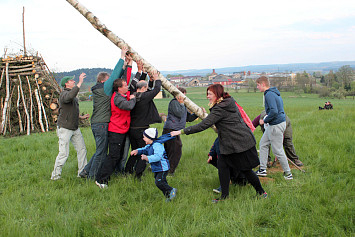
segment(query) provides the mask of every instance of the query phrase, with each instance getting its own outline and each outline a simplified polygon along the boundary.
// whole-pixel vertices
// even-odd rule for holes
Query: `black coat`
[[[136,93],[136,103],[134,108],[132,109],[131,114],[131,122],[130,127],[132,128],[147,127],[151,124],[156,123],[161,123],[161,119],[158,112],[153,100],[154,98],[160,91],[162,83],[161,80],[156,80],[154,89],[150,91]]]
[[[255,138],[251,130],[246,124],[243,119],[235,103],[234,99],[231,97],[223,100],[219,103],[214,105],[210,110],[210,114],[202,121],[198,124],[185,128],[184,131],[185,134],[191,134],[203,131],[215,124],[218,131],[218,135],[220,144],[220,153],[225,155],[235,153],[240,153],[246,151],[255,146],[256,142]]]

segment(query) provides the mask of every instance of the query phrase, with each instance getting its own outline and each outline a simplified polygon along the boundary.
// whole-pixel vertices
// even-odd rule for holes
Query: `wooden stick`
[[[44,108],[42,99],[39,86],[37,82],[37,78],[35,78],[35,80],[37,87],[40,100],[40,102],[41,108],[43,112],[46,125],[46,130],[47,132],[49,127],[48,124],[48,120],[46,114],[45,108]]]
[[[38,109],[38,113],[39,117],[38,116],[38,121],[40,125],[42,133],[43,132],[45,132],[42,120],[42,111],[41,113],[42,108],[41,110],[40,99],[38,93],[38,89],[35,89],[34,91],[37,102]]]
[[[26,101],[25,98],[23,91],[21,78],[19,74],[18,76],[20,84],[20,88],[23,104],[24,107],[27,120],[27,135],[30,135],[30,118],[27,107],[25,101]]]
[[[287,160],[298,169],[303,172],[305,173],[306,171],[302,169],[292,161],[287,157]]]
[[[6,117],[8,104],[10,97],[10,84],[8,72],[8,63],[6,63],[6,68],[5,72],[6,80],[6,96],[4,104],[3,114],[2,115],[2,119],[1,130],[3,131],[3,135],[5,135],[6,131]]]
[[[9,102],[7,111],[6,120],[8,121],[6,121],[8,125],[5,125],[5,127],[3,135],[7,134],[6,133],[7,126],[9,129],[10,134],[12,132],[11,125],[11,118],[10,114],[11,110],[11,100],[13,93],[15,89],[15,85],[14,85],[11,91],[10,97],[9,98]]]
[[[26,77],[28,84],[29,89],[30,103],[30,118],[31,126],[31,130],[34,130],[33,117],[33,107],[32,92],[30,82],[28,76],[26,76]]]
[[[17,112],[19,120],[19,127],[20,133],[23,133],[22,121],[20,112],[19,107],[20,97],[20,93],[19,84],[17,87],[18,91],[17,106]]]
[[[4,67],[1,74],[0,87],[1,89],[3,79],[4,71],[5,73],[5,69]]]

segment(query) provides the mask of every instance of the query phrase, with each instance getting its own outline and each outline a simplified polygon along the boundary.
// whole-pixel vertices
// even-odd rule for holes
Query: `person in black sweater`
[[[131,112],[131,123],[129,133],[129,137],[131,145],[131,150],[135,150],[142,147],[146,145],[143,139],[143,135],[144,130],[148,129],[151,124],[156,123],[160,123],[161,119],[159,115],[156,107],[153,101],[154,97],[160,92],[162,82],[160,80],[157,72],[150,75],[150,77],[154,83],[154,88],[148,92],[148,83],[145,81],[140,81],[136,84],[137,92],[135,93],[136,97],[136,104],[134,108]],[[131,174],[135,171],[135,174],[137,178],[141,177],[146,167],[146,162],[142,160],[140,155],[131,155],[126,163],[125,172]]]

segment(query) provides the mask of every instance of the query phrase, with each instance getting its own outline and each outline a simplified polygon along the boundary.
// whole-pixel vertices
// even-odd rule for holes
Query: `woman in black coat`
[[[256,144],[255,138],[252,132],[242,118],[233,98],[226,92],[224,92],[224,86],[217,84],[207,87],[207,99],[209,100],[210,110],[210,114],[198,124],[186,128],[179,131],[170,132],[172,136],[183,134],[187,135],[200,132],[214,125],[216,126],[220,143],[220,150],[221,156],[218,160],[218,171],[222,193],[221,198],[213,200],[213,202],[217,202],[228,197],[229,193],[230,172],[230,168],[243,173],[249,182],[255,189],[258,195],[266,199],[267,194],[262,187],[259,178],[252,169],[259,165],[259,160],[255,146]]]

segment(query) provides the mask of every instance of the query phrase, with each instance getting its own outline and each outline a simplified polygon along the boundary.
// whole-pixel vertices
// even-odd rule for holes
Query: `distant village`
[[[268,76],[271,82],[277,82],[278,86],[285,87],[296,85],[295,84],[296,73],[283,73],[279,72],[275,73],[265,73],[253,72],[247,71],[235,72],[231,74],[219,74],[213,69],[212,73],[204,77],[202,76],[168,76],[167,79],[173,84],[178,87],[180,86],[185,87],[204,87],[208,86],[212,84],[220,84],[226,87],[237,89],[240,89],[244,87],[250,87],[250,82],[255,80],[262,75]]]

